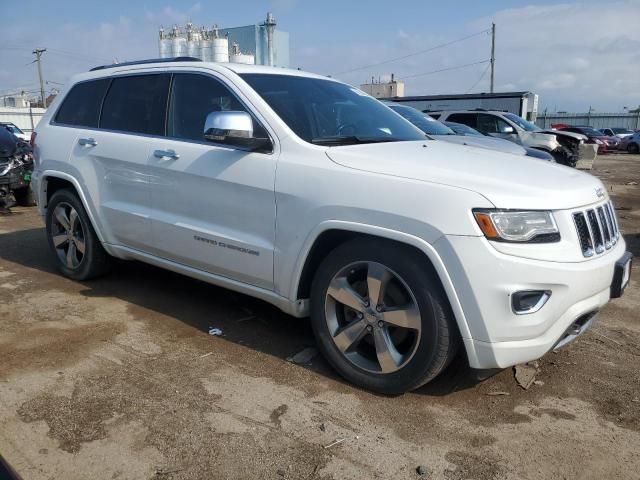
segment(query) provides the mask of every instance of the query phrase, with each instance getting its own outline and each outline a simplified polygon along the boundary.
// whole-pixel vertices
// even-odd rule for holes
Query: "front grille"
[[[573,217],[581,248],[584,257],[590,257],[596,254],[600,254],[607,250],[612,248],[617,242],[619,238],[619,233],[615,211],[611,202],[609,202],[598,207],[573,213]]]

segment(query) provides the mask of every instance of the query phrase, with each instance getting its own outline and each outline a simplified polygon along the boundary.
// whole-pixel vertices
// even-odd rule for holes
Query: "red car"
[[[598,146],[598,153],[606,153],[613,150],[616,150],[620,140],[616,137],[605,136],[601,131],[595,129],[589,126],[565,126],[565,127],[558,129],[570,132],[579,133],[587,136],[588,140],[584,143],[597,144]]]

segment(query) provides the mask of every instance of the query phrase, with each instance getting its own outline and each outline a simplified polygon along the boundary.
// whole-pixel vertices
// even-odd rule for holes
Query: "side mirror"
[[[510,126],[504,126],[501,133],[508,134],[513,134],[514,132],[514,128]]]
[[[255,138],[253,135],[253,121],[251,116],[247,112],[237,111],[216,111],[208,114],[205,121],[203,135],[205,139],[213,142],[248,148],[252,150],[269,150],[271,146],[271,141],[267,138]]]

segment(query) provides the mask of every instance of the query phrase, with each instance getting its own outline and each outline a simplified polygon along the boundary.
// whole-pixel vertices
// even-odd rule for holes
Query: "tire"
[[[99,276],[107,272],[110,268],[111,258],[104,250],[92,226],[89,218],[81,202],[75,192],[67,189],[63,189],[54,193],[48,204],[46,218],[47,239],[58,268],[66,277],[80,281],[88,280]]]
[[[455,356],[459,343],[459,334],[446,296],[435,272],[425,264],[425,260],[420,253],[394,242],[375,239],[356,239],[338,247],[327,256],[316,272],[311,288],[311,317],[312,327],[320,350],[331,365],[347,380],[363,388],[385,394],[398,394],[413,390],[429,382],[445,369]],[[383,290],[380,312],[376,308],[376,290]],[[371,296],[371,305],[365,306]]]
[[[27,207],[36,205],[34,194],[29,186],[12,191],[18,205]]]
[[[640,147],[638,144],[634,143],[629,143],[627,146],[627,152],[631,154],[636,154],[640,153]]]

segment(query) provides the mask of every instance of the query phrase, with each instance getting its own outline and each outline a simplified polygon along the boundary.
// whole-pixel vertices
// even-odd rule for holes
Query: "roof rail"
[[[201,62],[202,60],[198,58],[194,57],[184,56],[179,57],[150,59],[134,61],[120,63],[116,64],[96,66],[88,71],[94,71],[124,66],[137,65],[147,64],[154,63],[162,63],[181,62],[194,61]]]

